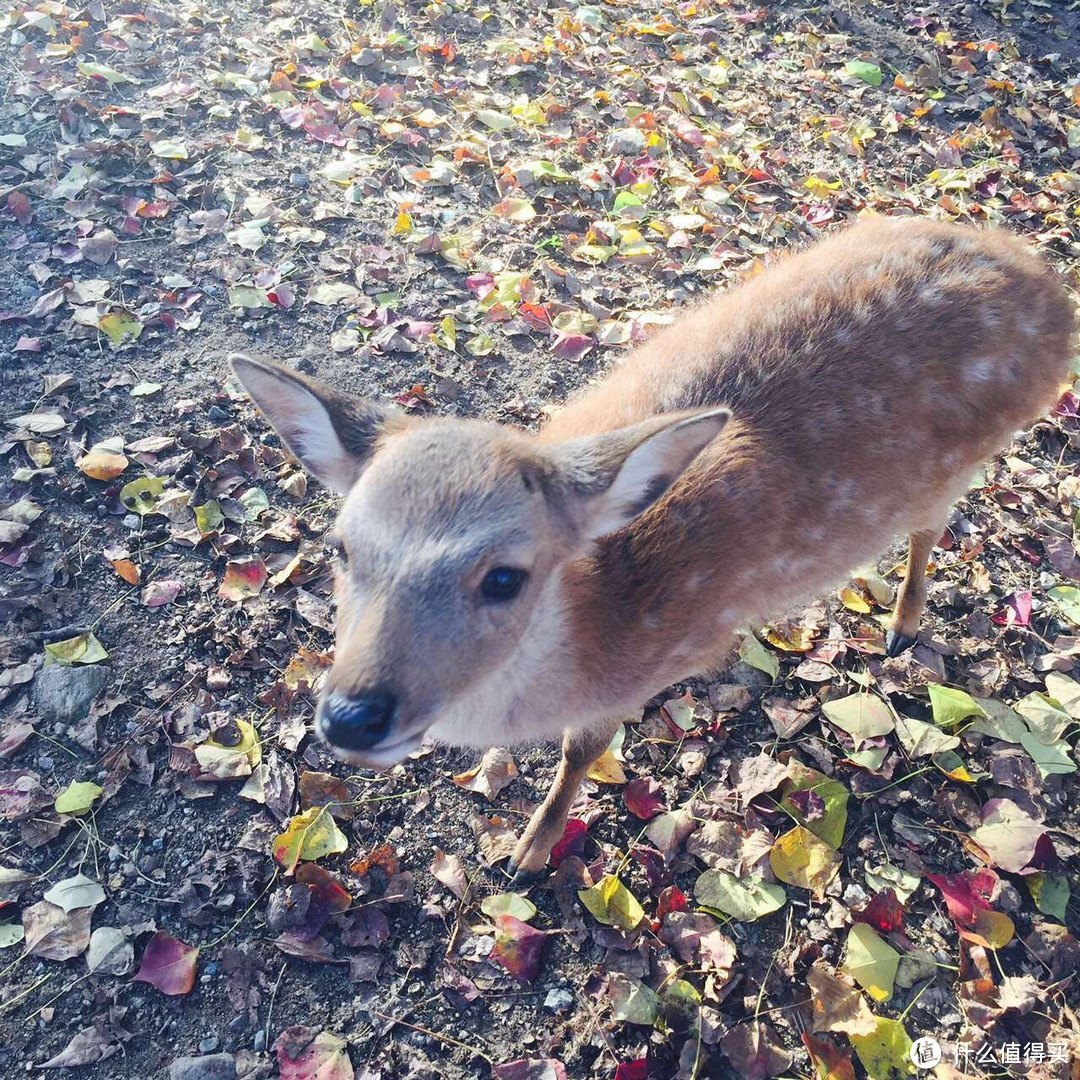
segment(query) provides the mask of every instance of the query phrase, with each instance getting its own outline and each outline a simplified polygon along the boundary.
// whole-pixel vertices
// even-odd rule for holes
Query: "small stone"
[[[574,998],[572,994],[563,989],[552,989],[546,996],[543,1003],[544,1007],[556,1013],[561,1013],[569,1011],[573,1006],[574,1002]]]
[[[111,679],[109,668],[91,665],[79,666],[66,666],[55,664],[42,669],[35,679],[32,692],[33,702],[39,717],[46,722],[70,725],[78,723],[87,716],[92,702]]]
[[[253,1049],[257,1052],[261,1052],[265,1050],[266,1046],[266,1033],[264,1029],[260,1029],[255,1035],[253,1039]]]
[[[200,1051],[206,1054],[211,1054],[219,1049],[220,1044],[220,1040],[217,1034],[213,1034],[200,1041],[199,1046]]]
[[[169,1067],[169,1080],[237,1080],[235,1057],[229,1052],[195,1057],[184,1057],[176,1059]]]

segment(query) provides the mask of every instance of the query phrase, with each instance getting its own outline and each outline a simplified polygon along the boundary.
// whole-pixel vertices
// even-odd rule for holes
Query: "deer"
[[[478,749],[563,738],[553,785],[528,822],[508,865],[517,885],[541,878],[588,771],[621,724],[668,687],[725,666],[741,633],[817,599],[907,536],[906,569],[883,648],[893,658],[916,642],[931,552],[978,469],[1051,406],[1067,377],[1074,324],[1073,304],[1053,270],[1008,230],[974,228],[913,217],[873,217],[828,235],[678,315],[532,432],[481,419],[410,414],[349,394],[272,361],[240,353],[230,357],[235,376],[290,451],[313,476],[344,498],[333,531],[337,613],[335,654],[317,704],[315,731],[342,760],[385,770],[417,750],[425,739]]]

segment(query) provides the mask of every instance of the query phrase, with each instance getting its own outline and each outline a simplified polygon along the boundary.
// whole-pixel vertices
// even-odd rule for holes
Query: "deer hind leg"
[[[541,876],[553,847],[562,837],[571,807],[587,771],[609,744],[621,720],[608,720],[593,728],[564,732],[562,755],[554,782],[545,799],[534,813],[516,847],[509,865],[515,884],[524,885]]]
[[[891,628],[886,635],[886,652],[891,657],[897,656],[915,644],[921,615],[925,605],[927,594],[926,570],[934,544],[941,534],[940,530],[932,531],[924,530],[910,534],[905,578],[899,589]]]

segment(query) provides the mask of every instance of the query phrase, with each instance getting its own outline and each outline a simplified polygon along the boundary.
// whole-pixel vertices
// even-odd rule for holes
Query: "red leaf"
[[[856,1080],[851,1058],[851,1049],[840,1049],[832,1043],[803,1032],[802,1039],[820,1080]]]
[[[260,592],[267,579],[267,569],[262,559],[256,556],[249,556],[227,564],[224,575],[218,590],[218,596],[224,599],[239,602]]]
[[[969,927],[974,924],[978,911],[990,908],[989,898],[993,893],[998,881],[996,873],[989,868],[950,875],[926,874],[927,878],[941,890],[951,919],[959,926]]]
[[[31,205],[26,195],[18,191],[13,191],[8,194],[7,207],[21,225],[26,225],[30,223],[32,216]]]
[[[346,1041],[327,1031],[319,1031],[312,1027],[293,1026],[282,1032],[275,1044],[278,1061],[280,1080],[353,1080],[355,1074],[348,1054]]]
[[[614,1080],[647,1080],[648,1076],[648,1060],[643,1058],[629,1062],[625,1062],[618,1065],[615,1073]]]
[[[580,359],[593,348],[595,343],[592,338],[585,334],[558,333],[552,350],[554,354],[563,359],[576,360]]]
[[[628,810],[641,820],[649,820],[663,809],[662,787],[652,777],[643,777],[632,781],[623,788],[623,800]]]
[[[892,888],[886,888],[876,894],[862,911],[852,911],[852,921],[867,923],[881,932],[890,932],[902,929],[903,917],[903,909]]]
[[[495,923],[497,932],[495,945],[490,955],[506,969],[518,981],[529,982],[536,978],[539,972],[542,950],[547,934],[510,915],[501,915],[496,917]]]
[[[169,996],[185,995],[193,989],[195,983],[196,965],[199,949],[186,944],[163,931],[157,931],[148,942],[143,954],[140,967],[133,980],[149,983],[161,992]]]
[[[553,846],[550,858],[550,865],[557,869],[565,858],[572,855],[581,856],[584,852],[587,835],[587,826],[585,822],[578,819],[568,819],[562,838]]]
[[[676,886],[672,885],[663,889],[659,896],[656,917],[659,921],[667,914],[674,911],[685,911],[689,910],[688,902],[683,892]]]
[[[1032,609],[1032,593],[1028,591],[1019,591],[1005,599],[1000,610],[992,616],[992,622],[998,625],[1011,626],[1026,626],[1030,624]]]

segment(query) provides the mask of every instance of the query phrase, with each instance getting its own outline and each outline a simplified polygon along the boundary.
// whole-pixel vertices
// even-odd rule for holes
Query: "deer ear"
[[[706,446],[726,426],[732,415],[727,408],[719,408],[695,413],[682,412],[655,417],[632,426],[583,439],[572,440],[560,446],[561,474],[570,486],[585,539],[594,539],[622,528],[660,498]]]
[[[405,418],[378,404],[339,391],[275,362],[235,352],[228,358],[239,381],[271,425],[297,459],[319,480],[338,493],[345,494],[359,477],[375,449],[376,441],[388,423],[395,424]]]

